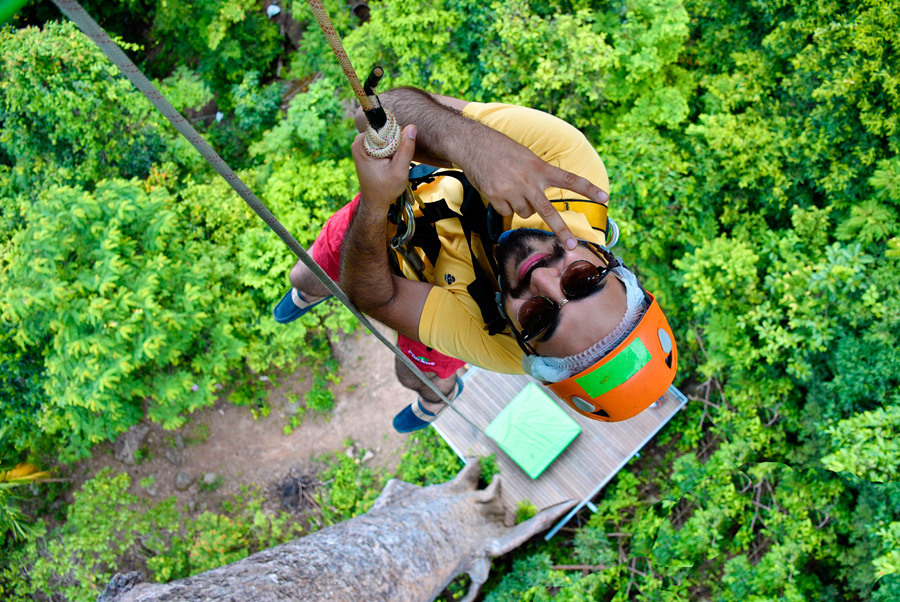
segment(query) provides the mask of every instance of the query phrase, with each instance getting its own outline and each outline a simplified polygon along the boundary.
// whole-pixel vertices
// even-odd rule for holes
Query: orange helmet
[[[592,366],[569,378],[546,385],[560,398],[579,413],[591,419],[608,422],[621,421],[635,416],[663,396],[673,381],[677,370],[677,350],[673,333],[663,313],[652,294],[646,293],[651,303],[634,329],[621,343]]]

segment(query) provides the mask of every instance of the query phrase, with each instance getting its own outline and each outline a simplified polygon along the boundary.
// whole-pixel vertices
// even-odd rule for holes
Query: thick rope
[[[306,0],[346,77],[352,89],[364,111],[372,111],[376,106],[375,102],[366,93],[353,67],[349,58],[321,0]],[[390,112],[386,112],[388,122],[377,132],[370,124],[365,134],[365,142],[364,147],[368,155],[378,158],[387,158],[393,155],[399,146],[401,129]]]
[[[364,143],[364,147],[367,154],[373,157],[382,159],[391,157],[399,147],[400,141],[401,129],[394,115],[386,111],[387,121],[380,131],[376,131],[370,124],[365,134]]]
[[[341,41],[325,9],[321,0],[307,0],[308,4],[345,75],[363,109],[368,112],[373,109],[374,105],[367,95],[344,49]]]
[[[352,303],[343,291],[315,262],[295,239],[189,123],[165,98],[118,46],[75,0],[52,0],[57,7],[80,28],[119,69],[198,151],[231,186],[260,218],[270,227],[288,247],[342,303],[424,383],[442,401],[452,407],[452,403],[416,365],[392,342],[385,337]]]

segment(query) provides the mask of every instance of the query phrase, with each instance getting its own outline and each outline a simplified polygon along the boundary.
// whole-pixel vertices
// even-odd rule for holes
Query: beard
[[[495,250],[495,256],[500,273],[500,281],[501,291],[508,292],[509,288],[509,271],[532,254],[545,246],[549,238],[552,245],[551,254],[561,257],[565,253],[565,249],[555,234],[538,229],[526,228],[520,228],[503,233]]]

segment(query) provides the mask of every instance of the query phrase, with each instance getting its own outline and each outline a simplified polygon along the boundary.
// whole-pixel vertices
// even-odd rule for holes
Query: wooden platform
[[[436,430],[460,457],[495,455],[503,477],[501,495],[504,507],[514,512],[520,500],[526,499],[540,509],[571,499],[579,500],[579,504],[545,536],[549,540],[583,505],[591,506],[591,500],[628,461],[665,425],[688,400],[672,386],[656,407],[647,409],[636,417],[623,422],[607,423],[591,420],[578,414],[556,398],[547,388],[541,387],[582,427],[582,431],[575,439],[537,479],[532,479],[483,432],[498,413],[526,384],[533,381],[530,377],[498,374],[475,368],[464,374],[465,389],[453,404],[454,408],[466,416],[475,426],[471,425],[452,409],[443,412],[433,424]]]

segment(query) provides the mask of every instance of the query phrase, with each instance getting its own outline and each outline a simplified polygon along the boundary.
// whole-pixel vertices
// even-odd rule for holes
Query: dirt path
[[[340,384],[332,386],[335,396],[335,408],[330,416],[307,414],[289,436],[282,433],[288,419],[289,394],[298,394],[300,400],[311,385],[307,367],[291,373],[271,374],[270,378],[282,385],[269,387],[269,402],[272,408],[269,416],[254,419],[249,408],[236,406],[222,398],[212,407],[195,414],[188,426],[180,430],[185,446],[177,446],[172,442],[175,434],[153,425],[143,442],[148,458],[133,466],[115,459],[111,445],[101,446],[91,459],[76,468],[76,482],[89,478],[105,466],[112,466],[116,472],[128,472],[132,478],[132,492],[160,500],[175,495],[180,505],[189,504],[193,512],[213,507],[216,501],[238,492],[242,485],[256,484],[268,491],[290,472],[308,474],[312,472],[311,460],[320,455],[345,449],[343,443],[348,438],[358,442],[358,446],[375,454],[367,462],[390,469],[395,468],[408,436],[396,433],[390,424],[393,417],[414,395],[398,383],[394,375],[394,356],[371,334],[359,330],[340,339],[332,349],[340,364]],[[204,491],[200,484],[209,472],[222,479],[214,492]],[[183,491],[176,488],[176,474],[186,473],[193,484]],[[155,484],[146,490],[138,483],[147,476],[154,476]],[[197,433],[208,433],[207,441],[197,441]]]

